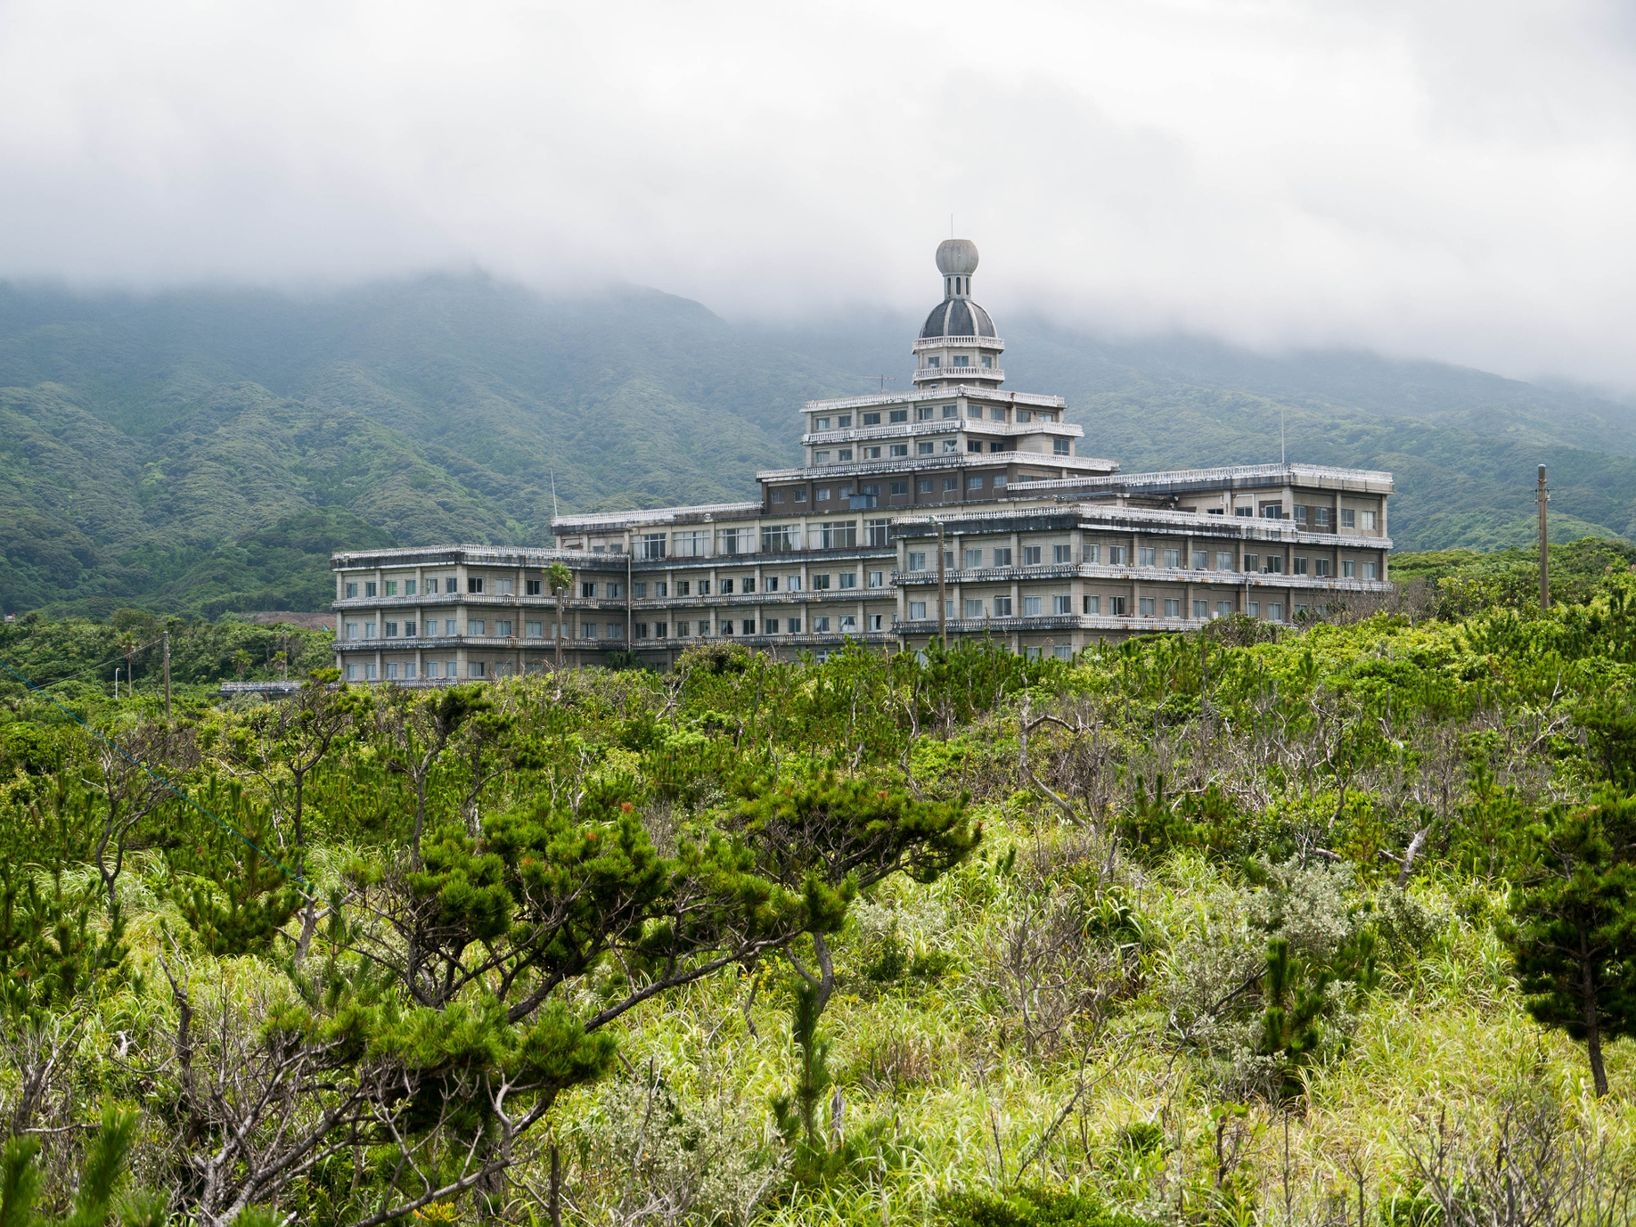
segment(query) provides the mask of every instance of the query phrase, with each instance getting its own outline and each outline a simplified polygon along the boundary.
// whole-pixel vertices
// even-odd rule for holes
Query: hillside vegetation
[[[1493,603],[1457,618],[1376,617],[1294,633],[1240,620],[1095,650],[1070,665],[966,648],[926,660],[849,652],[825,663],[777,663],[727,646],[692,652],[670,674],[589,670],[425,693],[313,685],[285,704],[221,704],[187,693],[167,726],[147,690],[128,700],[0,687],[0,1197],[96,1223],[124,1196],[123,1222],[795,1224],[1615,1224],[1636,1210],[1636,915],[1636,576],[1615,565],[1549,614]]]
[[[92,297],[0,284],[0,612],[34,610],[101,617],[132,603],[166,614],[321,608],[330,598],[327,558],[334,549],[460,541],[496,544],[546,544],[554,493],[563,512],[751,498],[755,471],[798,461],[799,407],[807,398],[906,387],[915,320],[891,316],[785,327],[732,325],[694,303],[645,290],[556,300],[479,276],[434,277],[298,298],[250,291]],[[1636,537],[1636,409],[1574,391],[1526,385],[1471,371],[1342,353],[1266,358],[1187,338],[1126,344],[1072,333],[1027,316],[1006,319],[1008,387],[1068,395],[1071,419],[1086,426],[1085,453],[1116,458],[1126,469],[1275,461],[1282,418],[1292,460],[1394,470],[1399,484],[1391,519],[1396,543],[1406,548],[1509,547],[1531,540],[1533,466],[1549,463],[1559,535]]]

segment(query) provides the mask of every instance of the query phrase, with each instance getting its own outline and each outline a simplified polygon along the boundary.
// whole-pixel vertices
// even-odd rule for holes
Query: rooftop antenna
[[[951,239],[955,237],[954,214],[951,212],[950,219],[950,235]]]
[[[887,384],[891,381],[891,377],[885,374],[879,375],[881,390],[883,392]]]
[[[550,470],[550,482],[553,505],[553,521],[558,517],[558,506],[554,475],[554,470]]]

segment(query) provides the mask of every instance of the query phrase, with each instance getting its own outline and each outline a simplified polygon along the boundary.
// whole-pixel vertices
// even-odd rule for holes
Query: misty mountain
[[[176,610],[322,607],[331,596],[326,557],[333,549],[436,542],[545,543],[554,496],[563,511],[750,498],[756,469],[796,462],[800,404],[808,398],[907,387],[916,318],[889,313],[786,326],[730,324],[696,303],[641,288],[558,300],[479,275],[430,277],[304,297],[245,290],[90,296],[0,283],[0,609],[67,608],[96,613],[129,603]],[[1089,453],[1118,459],[1126,469],[1277,460],[1281,417],[1291,460],[1394,470],[1393,537],[1404,548],[1513,545],[1530,538],[1534,465],[1550,464],[1557,531],[1636,537],[1636,409],[1571,388],[1539,387],[1468,370],[1340,352],[1265,357],[1189,337],[1114,343],[1026,318],[1002,321],[1009,388],[1066,394]]]

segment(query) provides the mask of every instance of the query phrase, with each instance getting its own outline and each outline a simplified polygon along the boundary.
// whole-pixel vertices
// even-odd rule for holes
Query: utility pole
[[[168,630],[163,633],[162,643],[163,677],[165,712],[165,718],[168,726],[171,719],[172,711],[171,656],[170,634]]]
[[[943,521],[939,518],[934,521],[937,525],[938,533],[937,575],[938,579],[938,621],[941,646],[946,651],[948,644],[946,582],[945,531]]]
[[[1537,492],[1539,567],[1540,607],[1542,611],[1550,609],[1550,600],[1548,566],[1548,539],[1547,516],[1548,494],[1546,465],[1540,464],[1537,471]]]

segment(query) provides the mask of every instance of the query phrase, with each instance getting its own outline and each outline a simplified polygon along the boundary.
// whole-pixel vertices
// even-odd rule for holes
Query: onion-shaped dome
[[[997,335],[988,313],[970,298],[970,282],[979,260],[976,245],[969,240],[952,238],[941,242],[936,253],[937,266],[945,281],[945,300],[929,314],[919,338],[956,337],[993,338]]]

